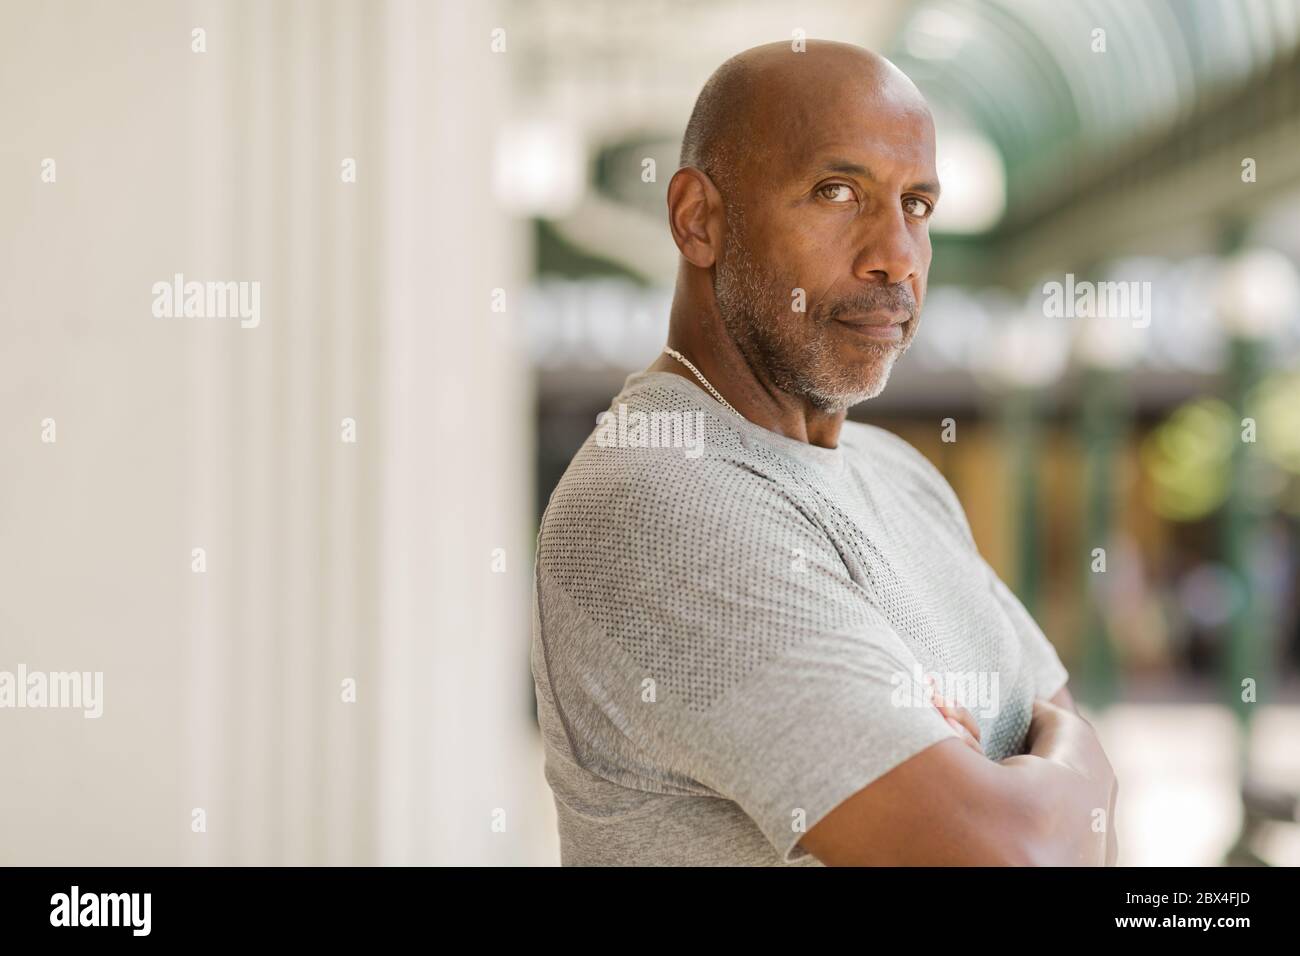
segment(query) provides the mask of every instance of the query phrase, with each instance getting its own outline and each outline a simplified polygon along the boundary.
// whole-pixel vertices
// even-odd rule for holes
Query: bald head
[[[767,394],[784,393],[832,415],[880,391],[896,358],[908,347],[915,333],[931,257],[929,221],[938,199],[933,120],[921,94],[906,76],[884,58],[854,45],[812,40],[798,53],[786,42],[753,48],[726,61],[708,80],[697,101],[683,141],[681,164],[668,187],[669,227],[682,254],[673,333],[699,355],[715,354],[715,368],[729,360],[762,383]]]
[[[834,41],[807,40],[803,52],[795,52],[789,40],[753,47],[726,60],[707,80],[696,101],[684,134],[680,156],[680,166],[693,166],[707,173],[725,197],[732,198],[739,184],[742,167],[755,163],[767,163],[788,153],[797,138],[816,134],[819,121],[839,102],[850,99],[863,106],[886,103],[929,113],[923,98],[909,78],[884,57],[859,46]]]

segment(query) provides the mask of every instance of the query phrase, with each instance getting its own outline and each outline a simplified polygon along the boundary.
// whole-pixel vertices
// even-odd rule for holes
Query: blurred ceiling
[[[994,216],[973,236],[936,240],[936,280],[1021,286],[1043,272],[1090,265],[1107,256],[1138,253],[1194,254],[1216,246],[1231,221],[1266,211],[1300,186],[1300,0],[892,0],[801,3],[665,0],[631,3],[543,0],[509,7],[517,123],[533,131],[528,141],[547,144],[540,152],[516,149],[502,160],[508,169],[523,162],[555,175],[536,176],[532,214],[549,220],[546,244],[578,258],[596,256],[651,284],[672,282],[677,250],[664,239],[664,189],[675,165],[682,130],[700,86],[718,64],[743,48],[796,35],[831,37],[883,51],[914,79],[932,104],[939,127],[940,169],[944,181],[963,178],[972,196],[1005,189]],[[1003,182],[994,184],[969,150],[944,158],[945,145],[963,136],[990,145]],[[1259,161],[1260,188],[1241,191],[1239,164],[1246,155]],[[585,157],[585,167],[562,177],[566,156]],[[656,165],[653,182],[644,175],[649,159]]]
[[[797,29],[809,37],[830,37],[882,50],[914,5],[908,0],[888,0],[793,3],[770,0],[638,0],[634,2],[594,2],[590,0],[519,0],[510,8],[510,31],[517,100],[523,109],[579,124],[598,144],[616,140],[633,129],[679,140],[696,96],[707,77],[727,58],[752,46],[790,38]]]
[[[1300,36],[1300,4],[1292,0],[1071,0],[939,0],[913,6],[887,54],[917,83],[937,111],[978,128],[996,144],[1019,203],[1033,203],[1060,191],[1098,158],[1155,141],[1292,53]]]

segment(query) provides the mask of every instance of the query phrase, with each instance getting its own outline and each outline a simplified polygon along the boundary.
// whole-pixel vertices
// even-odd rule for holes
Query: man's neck
[[[778,389],[761,370],[755,369],[726,332],[720,316],[712,309],[712,315],[688,317],[685,309],[675,298],[671,313],[668,346],[680,352],[735,409],[749,421],[786,437],[828,448],[836,448],[846,412],[828,413],[799,397]],[[700,381],[691,370],[673,356],[662,353],[645,371],[662,371],[677,374],[698,385]],[[716,333],[707,337],[701,328],[707,321]]]

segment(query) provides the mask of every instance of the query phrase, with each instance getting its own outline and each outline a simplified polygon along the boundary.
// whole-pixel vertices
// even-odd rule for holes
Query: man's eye
[[[842,183],[830,183],[818,188],[819,195],[833,203],[846,203],[854,201],[856,197],[851,187]]]
[[[932,206],[926,200],[915,197],[907,197],[904,201],[904,208],[907,213],[917,218],[924,218],[930,214],[932,210]]]

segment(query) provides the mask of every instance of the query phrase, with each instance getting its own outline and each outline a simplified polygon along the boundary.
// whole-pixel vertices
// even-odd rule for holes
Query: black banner
[[[592,869],[372,868],[13,868],[0,870],[0,920],[7,942],[75,935],[79,944],[154,940],[206,942],[274,941],[370,942],[399,933],[461,932],[472,928],[487,935],[566,924],[595,943],[667,931],[689,924],[696,933],[712,927],[728,939],[756,933],[766,940],[784,932],[800,940],[828,924],[866,943],[915,934],[917,942],[971,941],[980,933],[1050,932],[1057,941],[1105,935],[1187,939],[1194,935],[1227,943],[1244,932],[1285,932],[1295,927],[1295,870],[1260,868],[1226,869],[804,869]]]

